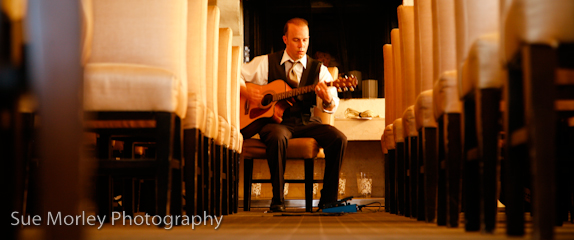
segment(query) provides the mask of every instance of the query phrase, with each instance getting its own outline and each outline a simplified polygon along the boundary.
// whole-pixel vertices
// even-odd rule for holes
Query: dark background
[[[337,66],[340,73],[344,74],[354,70],[362,71],[362,79],[377,79],[379,88],[378,96],[384,98],[383,45],[390,42],[390,31],[398,26],[396,10],[403,0],[355,0],[351,1],[335,0],[300,0],[280,1],[258,0],[243,0],[245,25],[245,44],[250,50],[250,59],[257,56],[283,50],[285,46],[282,40],[283,28],[286,21],[295,17],[305,18],[309,23],[310,31],[310,45],[307,54],[314,58],[317,51],[331,54],[332,58],[330,66]],[[354,97],[361,97],[361,92],[357,91],[341,96],[345,98]]]

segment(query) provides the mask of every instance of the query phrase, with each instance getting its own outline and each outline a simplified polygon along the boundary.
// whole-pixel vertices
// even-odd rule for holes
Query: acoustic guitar
[[[292,89],[287,83],[282,80],[275,80],[266,85],[259,85],[251,83],[246,83],[247,88],[258,88],[261,93],[262,97],[259,101],[251,101],[242,96],[240,98],[240,122],[241,132],[245,139],[249,138],[258,133],[265,124],[272,122],[280,123],[285,110],[292,106],[295,102],[294,97],[314,91],[317,84]],[[357,84],[357,78],[351,75],[350,77],[340,78],[332,82],[326,82],[327,86],[333,86],[337,88],[339,92],[348,91],[353,91]]]

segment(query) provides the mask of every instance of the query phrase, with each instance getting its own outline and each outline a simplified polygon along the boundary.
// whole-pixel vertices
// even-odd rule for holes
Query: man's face
[[[304,57],[307,51],[309,43],[309,30],[307,26],[303,25],[301,26],[293,24],[288,24],[288,29],[287,34],[283,36],[283,40],[286,45],[286,51],[290,57],[294,60],[298,60]]]

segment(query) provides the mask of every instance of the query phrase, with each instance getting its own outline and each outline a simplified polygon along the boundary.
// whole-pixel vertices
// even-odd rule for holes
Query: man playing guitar
[[[311,109],[316,105],[328,113],[334,113],[338,105],[337,88],[328,86],[333,80],[327,68],[317,61],[306,55],[309,43],[309,30],[307,21],[299,18],[290,19],[285,25],[283,39],[286,46],[285,50],[254,58],[251,62],[243,66],[241,74],[241,97],[249,102],[261,105],[260,103],[276,101],[275,97],[267,99],[270,95],[262,92],[262,88],[249,86],[257,85],[282,86],[285,90],[310,88],[311,92],[303,94],[288,95],[290,101],[283,100],[276,104],[285,107],[283,114],[273,119],[277,122],[266,123],[256,130],[267,147],[266,153],[270,171],[273,190],[273,197],[270,209],[275,212],[285,211],[283,187],[284,183],[285,157],[289,139],[293,138],[306,137],[314,138],[325,151],[325,164],[324,183],[318,208],[337,200],[338,183],[339,173],[347,143],[346,136],[334,127],[327,124],[322,124],[320,118],[313,116]],[[250,137],[246,129],[242,127],[242,132],[246,138]],[[321,104],[316,104],[316,95],[322,100]],[[244,114],[244,106],[241,106],[241,114]]]

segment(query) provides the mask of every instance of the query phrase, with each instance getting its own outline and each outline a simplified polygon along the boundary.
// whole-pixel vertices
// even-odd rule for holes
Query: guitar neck
[[[313,84],[313,85],[306,86],[297,88],[287,91],[280,93],[274,94],[273,97],[273,101],[278,101],[294,97],[314,91],[314,89],[317,84]],[[326,84],[329,86],[332,84],[328,83]]]

